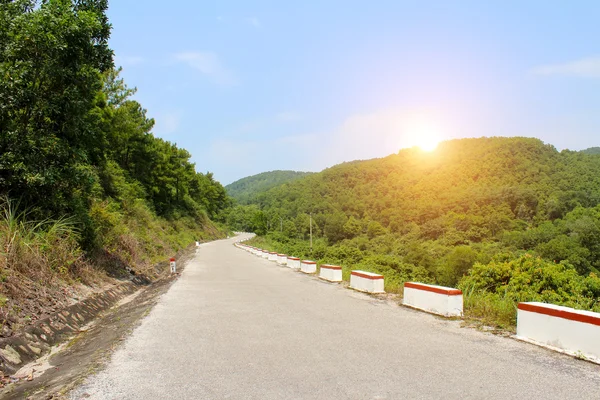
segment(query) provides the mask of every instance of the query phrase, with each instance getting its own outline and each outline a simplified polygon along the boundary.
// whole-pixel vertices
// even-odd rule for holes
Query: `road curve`
[[[600,399],[600,367],[524,343],[461,327],[459,321],[449,321],[387,303],[333,284],[326,283],[257,257],[233,246],[235,238],[203,244],[178,280],[112,357],[105,370],[89,378],[69,395],[73,399],[328,399]]]

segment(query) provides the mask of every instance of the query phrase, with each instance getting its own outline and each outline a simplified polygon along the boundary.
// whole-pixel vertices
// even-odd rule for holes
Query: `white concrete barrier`
[[[288,257],[287,260],[287,264],[290,268],[295,269],[300,269],[301,267],[300,263],[300,259],[295,257]]]
[[[587,358],[596,362],[600,362],[600,313],[573,309],[568,307],[536,302],[523,302],[518,304],[517,321],[517,338],[526,341],[576,356]]]
[[[305,273],[310,274],[316,273],[317,267],[316,262],[314,261],[308,260],[305,260],[301,261],[301,266],[300,268],[301,272]]]
[[[384,277],[381,275],[364,271],[356,270],[351,272],[350,283],[350,287],[357,290],[370,293],[385,293],[384,288]]]
[[[278,264],[285,265],[287,264],[287,255],[285,254],[278,254],[278,256],[277,260]]]
[[[278,257],[278,253],[276,252],[270,252],[268,258],[269,261],[274,261],[276,262]]]
[[[270,254],[271,253],[267,250],[262,249],[262,255],[261,253],[262,258],[268,259]]]
[[[342,282],[342,267],[340,266],[326,264],[320,265],[320,271],[319,278],[332,282]]]
[[[404,283],[404,293],[403,304],[415,308],[432,313],[448,317],[463,315],[463,292],[457,289],[448,287],[411,282]]]

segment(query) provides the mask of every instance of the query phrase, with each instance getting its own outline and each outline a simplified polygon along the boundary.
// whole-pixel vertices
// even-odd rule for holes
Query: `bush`
[[[543,302],[585,310],[600,311],[600,279],[594,274],[585,277],[578,274],[575,268],[566,262],[554,263],[527,254],[518,258],[503,262],[493,261],[486,265],[477,262],[468,275],[461,279],[459,286],[467,295],[465,299],[465,314],[479,316],[486,313],[492,316],[497,315],[503,315],[497,320],[506,323],[509,319],[513,325],[516,321],[516,306],[517,302],[534,301]],[[511,308],[507,304],[512,304],[512,317],[508,318],[506,314]],[[479,303],[484,304],[487,311],[483,312],[482,307]]]

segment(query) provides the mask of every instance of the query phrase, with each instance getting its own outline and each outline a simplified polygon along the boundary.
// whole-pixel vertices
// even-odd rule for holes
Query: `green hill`
[[[589,154],[600,154],[600,147],[592,147],[581,151],[582,153]]]
[[[287,171],[277,170],[255,175],[243,178],[225,186],[227,193],[241,204],[248,204],[257,200],[257,196],[277,186],[288,183],[311,174],[313,174],[309,172]]]
[[[599,309],[600,281],[594,274],[600,269],[600,158],[582,152],[558,151],[552,146],[531,138],[482,138],[454,140],[441,143],[436,151],[429,153],[414,149],[406,149],[385,158],[341,164],[266,192],[255,205],[232,212],[230,222],[241,222],[263,236],[255,240],[256,244],[273,250],[343,266],[345,271],[362,268],[386,275],[386,291],[400,290],[402,282],[412,279],[451,286],[459,286],[484,302],[469,303],[471,315],[488,317],[490,310],[502,316],[492,320],[509,325],[514,322],[514,305],[516,301],[528,300],[545,301],[591,309]],[[312,214],[314,247],[311,252],[308,244],[309,214]]]

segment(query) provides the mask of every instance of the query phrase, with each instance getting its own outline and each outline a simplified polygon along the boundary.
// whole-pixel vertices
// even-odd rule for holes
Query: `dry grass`
[[[115,281],[111,278],[130,279],[132,275],[142,276],[142,280],[151,281],[164,271],[155,267],[195,241],[225,236],[208,218],[203,220],[185,217],[170,221],[157,217],[142,201],[126,205],[107,200],[94,202],[89,214],[94,223],[97,243],[94,250],[86,254],[79,245],[80,237],[77,226],[71,218],[37,221],[27,211],[19,210],[18,204],[7,199],[0,199],[0,337],[9,335],[15,330],[28,323],[44,317],[83,297],[91,291],[96,291]]]
[[[78,244],[78,233],[71,220],[65,219],[36,221],[31,219],[28,211],[20,211],[16,203],[3,198],[0,203],[0,322],[2,330],[0,335],[6,335],[20,325],[39,318],[70,302],[78,283],[91,285],[103,282],[103,275],[93,268],[86,260]]]

